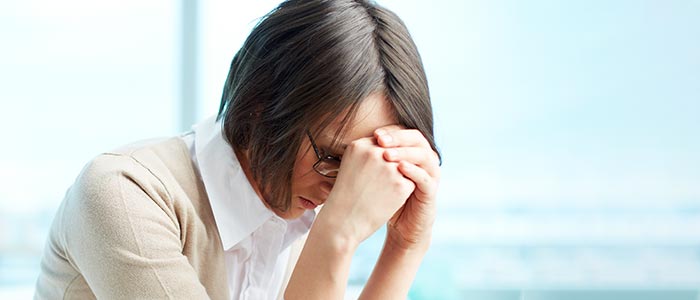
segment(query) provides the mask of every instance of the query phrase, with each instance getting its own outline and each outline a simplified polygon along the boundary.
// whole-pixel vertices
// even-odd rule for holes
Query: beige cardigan
[[[41,264],[41,273],[37,282],[35,299],[162,299],[231,299],[228,290],[223,249],[207,195],[199,174],[193,166],[188,149],[180,138],[171,138],[142,145],[133,145],[123,149],[98,156],[85,167],[74,184],[69,190],[54,219]],[[293,245],[283,287],[285,286],[303,243],[302,238]]]

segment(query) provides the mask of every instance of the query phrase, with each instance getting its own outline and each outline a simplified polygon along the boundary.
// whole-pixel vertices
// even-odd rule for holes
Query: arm
[[[423,136],[415,130],[402,130],[396,126],[377,130],[375,137],[379,144],[370,138],[357,140],[348,147],[335,185],[324,207],[317,217],[285,293],[285,299],[342,299],[347,281],[351,259],[358,244],[374,232],[388,219],[388,229],[384,249],[361,296],[364,299],[405,299],[420,264],[428,248],[435,215],[435,194],[439,176],[438,159]],[[392,134],[391,142],[381,135]]]
[[[66,200],[64,214],[58,217],[63,219],[62,233],[69,260],[81,274],[97,298],[116,299],[173,298],[205,299],[209,297],[193,268],[183,254],[179,228],[173,216],[168,213],[166,200],[161,197],[167,194],[150,172],[130,158],[124,156],[104,155],[95,159],[84,171],[80,178],[72,188]]]
[[[439,160],[423,136],[416,130],[405,130],[392,126],[376,130],[375,135],[380,145],[387,149],[384,153],[384,158],[390,162],[399,162],[399,169],[404,176],[410,179],[416,184],[416,188],[403,206],[394,215],[387,224],[387,234],[383,250],[373,271],[359,299],[406,299],[409,290],[423,258],[429,247],[436,210],[435,199],[439,175]]]
[[[285,299],[342,299],[345,292],[352,257],[357,247],[358,243],[349,239],[345,239],[334,231],[335,225],[330,222],[333,218],[326,217],[328,214],[325,207],[319,214],[311,230],[289,282],[285,294]]]
[[[385,243],[381,254],[370,277],[363,290],[360,299],[406,299],[409,290],[428,247],[419,247],[412,249],[406,249],[387,239]]]
[[[285,295],[286,300],[299,299],[343,299],[351,260],[357,246],[386,222],[405,202],[415,188],[415,184],[399,172],[398,163],[386,162],[383,158],[383,149],[376,145],[373,138],[364,138],[353,142],[346,148],[338,178],[323,208],[317,217],[286,290]]]

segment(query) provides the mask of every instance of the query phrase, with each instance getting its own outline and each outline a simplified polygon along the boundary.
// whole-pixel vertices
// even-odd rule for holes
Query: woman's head
[[[426,78],[419,54],[404,24],[395,14],[370,2],[347,0],[323,0],[301,1],[288,0],[282,3],[258,23],[234,58],[225,85],[218,117],[223,120],[225,137],[234,149],[246,154],[251,173],[268,204],[277,211],[285,211],[289,208],[292,195],[295,164],[300,154],[309,151],[307,131],[315,138],[323,134],[332,136],[331,144],[337,143],[349,131],[360,105],[367,99],[380,99],[384,101],[394,122],[421,131],[435,151],[432,112]]]

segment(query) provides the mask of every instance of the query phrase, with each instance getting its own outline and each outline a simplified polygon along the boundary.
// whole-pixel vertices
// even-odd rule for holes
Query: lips
[[[302,197],[299,197],[302,205],[305,209],[315,209],[318,205],[310,200],[307,199]]]

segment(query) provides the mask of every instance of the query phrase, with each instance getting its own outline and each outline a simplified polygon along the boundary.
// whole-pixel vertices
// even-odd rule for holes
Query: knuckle
[[[418,139],[425,140],[425,138],[422,132],[416,129],[409,129],[408,131],[409,135],[413,137]]]
[[[422,136],[422,134],[418,129],[412,128],[407,130],[410,134],[414,135],[418,135]]]
[[[359,140],[355,140],[355,141],[350,142],[346,149],[346,152],[353,152],[357,151],[358,148],[361,148],[362,144]]]
[[[368,157],[371,153],[371,147],[366,143],[363,141],[359,140],[355,140],[348,144],[347,148],[345,150],[345,154],[348,155],[357,155],[364,158]]]
[[[416,184],[413,182],[409,180],[403,180],[403,188],[402,192],[409,194],[416,188]]]
[[[360,157],[364,160],[370,159],[372,156],[372,152],[367,149],[368,148],[363,148],[360,152]]]
[[[402,178],[398,178],[392,182],[392,188],[396,193],[403,194],[407,193],[407,192],[413,188],[413,184],[410,180],[406,180]]]
[[[395,175],[395,173],[397,173],[396,169],[396,165],[392,163],[381,163],[381,172],[387,176],[391,175]]]
[[[435,166],[439,166],[440,162],[440,159],[437,153],[431,150],[431,156],[430,154],[431,159],[430,163]]]
[[[381,149],[374,147],[368,147],[364,157],[365,159],[377,161],[383,160],[382,157],[383,153]]]
[[[439,161],[440,158],[439,155],[436,151],[431,148],[430,147],[429,151],[431,154],[431,155],[435,161]]]

